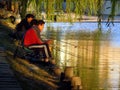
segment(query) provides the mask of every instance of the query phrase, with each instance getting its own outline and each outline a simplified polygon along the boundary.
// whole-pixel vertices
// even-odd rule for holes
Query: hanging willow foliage
[[[111,8],[111,14],[109,15],[109,19],[107,20],[110,20],[110,18],[113,22],[114,19],[116,6],[117,4],[117,0],[111,0],[112,7]]]
[[[32,7],[34,11],[35,14],[39,16],[41,16],[41,13],[44,12],[46,13],[46,19],[51,20],[55,20],[55,18],[60,18],[61,21],[65,21],[63,20],[67,19],[67,21],[70,21],[78,19],[82,19],[82,15],[91,15],[98,16],[98,22],[101,22],[103,14],[102,15],[103,8],[104,10],[103,6],[106,1],[109,1],[107,0],[19,0],[21,3],[21,9],[20,13],[23,18],[27,12],[28,14],[27,8],[31,8]],[[120,7],[118,4],[119,2],[120,4],[120,1],[118,0],[110,0],[111,2],[111,10],[109,15],[108,16],[108,22],[113,21],[114,19],[116,8]],[[17,0],[12,0],[15,1]]]

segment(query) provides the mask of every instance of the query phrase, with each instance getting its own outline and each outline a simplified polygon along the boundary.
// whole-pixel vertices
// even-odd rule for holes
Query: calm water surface
[[[52,48],[54,57],[56,58],[58,66],[59,65],[63,70],[66,66],[70,66],[74,67],[74,73],[75,75],[80,77],[82,81],[83,90],[120,90],[120,24],[118,23],[114,23],[114,26],[107,27],[106,24],[107,23],[102,23],[101,31],[98,30],[97,23],[89,23],[83,22],[85,23],[71,23],[73,24],[67,23],[52,23],[46,24],[45,29],[48,32],[45,32],[48,38],[54,39],[54,43]]]

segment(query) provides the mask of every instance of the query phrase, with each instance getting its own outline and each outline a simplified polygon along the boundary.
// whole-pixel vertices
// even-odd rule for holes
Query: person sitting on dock
[[[43,54],[44,52],[43,57],[46,63],[47,62],[48,62],[51,57],[52,59],[51,53],[49,47],[49,43],[50,45],[51,40],[45,40],[47,41],[42,40],[40,33],[41,33],[44,27],[45,22],[42,20],[38,20],[34,19],[30,22],[32,23],[32,27],[26,31],[25,35],[24,36],[24,46],[29,48],[30,49],[34,49],[36,54],[38,54],[40,51],[42,47],[43,51]]]

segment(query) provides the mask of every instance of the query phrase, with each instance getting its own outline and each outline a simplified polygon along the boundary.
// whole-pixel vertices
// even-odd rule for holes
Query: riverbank
[[[36,66],[28,61],[23,59],[18,58],[14,59],[13,57],[13,53],[16,48],[15,41],[13,40],[9,37],[9,33],[11,33],[11,29],[7,23],[5,22],[1,22],[0,27],[0,44],[2,47],[3,45],[5,49],[7,54],[7,59],[11,67],[14,72],[14,73],[21,85],[23,89],[24,90],[45,90],[43,89],[48,90],[57,90],[58,88],[59,79],[47,71],[44,67],[40,67]]]

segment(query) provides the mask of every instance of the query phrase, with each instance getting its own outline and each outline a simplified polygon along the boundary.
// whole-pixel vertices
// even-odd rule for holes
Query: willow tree
[[[98,16],[98,20],[100,23],[103,15],[102,12],[104,8],[103,7],[104,3],[108,0],[19,0],[21,2],[20,9],[21,7],[20,12],[20,13],[23,18],[25,14],[28,13],[27,9],[32,7],[33,12],[37,15],[39,15],[43,12],[47,13],[46,14],[46,19],[53,19],[51,20],[55,19],[55,16],[59,16],[59,17],[61,16],[63,18],[68,18],[69,22],[70,21],[77,18],[78,17],[80,17],[81,20],[82,15],[93,15]],[[111,11],[108,16],[108,20],[109,22],[114,20],[114,19],[116,8],[119,8],[119,4],[117,3],[120,3],[120,1],[119,0],[109,0],[110,1],[111,1]],[[59,13],[63,13],[68,15],[66,17]],[[72,14],[73,15],[74,13],[75,17],[73,18]]]

